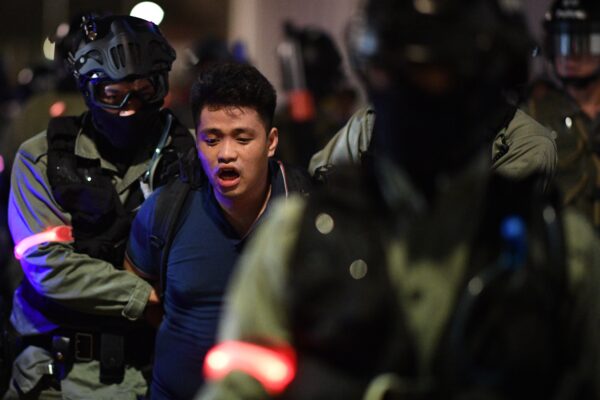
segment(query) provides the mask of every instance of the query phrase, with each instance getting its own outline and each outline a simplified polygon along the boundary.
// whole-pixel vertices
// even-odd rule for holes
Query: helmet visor
[[[98,107],[110,109],[122,109],[126,107],[128,103],[135,98],[145,104],[151,104],[161,101],[167,93],[168,89],[168,85],[165,76],[161,74],[148,78],[131,79],[117,82],[104,80],[90,80],[88,84],[88,91],[90,95],[90,100],[92,104]]]
[[[562,33],[556,33],[552,35],[552,47],[556,56],[595,56],[600,55],[600,33],[574,33],[564,32]]]

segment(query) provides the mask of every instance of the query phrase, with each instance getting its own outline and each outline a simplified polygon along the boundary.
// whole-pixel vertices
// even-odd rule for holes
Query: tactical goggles
[[[147,78],[130,79],[121,81],[99,80],[95,80],[91,79],[88,83],[88,91],[90,98],[90,102],[97,107],[109,109],[122,109],[126,107],[129,101],[135,98],[145,104],[151,104],[161,101],[166,95],[168,91],[168,83],[164,74],[160,74]]]

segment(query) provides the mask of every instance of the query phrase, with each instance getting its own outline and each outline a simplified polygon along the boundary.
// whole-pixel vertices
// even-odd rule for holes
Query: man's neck
[[[591,119],[595,119],[600,112],[600,79],[596,79],[586,86],[581,88],[573,86],[567,86],[566,90],[574,99],[585,114]]]
[[[227,220],[242,239],[247,235],[265,210],[271,195],[271,185],[267,182],[265,182],[263,189],[259,191],[254,192],[252,197],[234,199],[222,198],[216,197],[217,201],[222,209]]]

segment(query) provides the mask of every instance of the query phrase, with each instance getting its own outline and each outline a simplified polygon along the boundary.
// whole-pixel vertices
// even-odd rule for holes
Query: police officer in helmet
[[[593,0],[555,0],[546,14],[543,24],[545,35],[545,55],[551,67],[551,80],[540,79],[531,85],[530,95],[524,107],[528,113],[542,123],[555,131],[559,162],[556,177],[557,184],[563,193],[563,204],[573,205],[584,213],[596,229],[600,228],[600,194],[599,187],[600,165],[598,156],[600,139],[599,118],[600,103],[600,3]]]
[[[68,60],[89,110],[80,116],[51,118],[47,130],[24,142],[17,153],[13,167],[9,211],[9,225],[15,244],[15,255],[21,263],[25,277],[15,293],[11,321],[20,338],[20,353],[14,361],[11,384],[5,398],[101,398],[136,399],[147,394],[146,379],[154,332],[146,320],[155,321],[159,313],[158,298],[150,284],[123,269],[124,246],[134,214],[145,197],[178,169],[172,166],[176,157],[194,147],[193,138],[168,110],[161,108],[168,89],[168,73],[175,58],[175,52],[154,23],[128,16],[89,17],[83,18],[78,40]]]
[[[329,399],[500,399],[597,398],[598,325],[600,249],[590,226],[570,211],[560,214],[553,198],[544,196],[535,176],[516,182],[492,173],[484,130],[503,108],[500,91],[524,80],[530,45],[519,2],[494,0],[367,0],[364,15],[351,28],[349,46],[377,114],[374,130],[375,154],[356,171],[347,166],[328,178],[328,187],[306,199],[291,199],[273,212],[246,249],[231,284],[227,310],[220,331],[221,342],[206,358],[205,373],[213,382],[198,397],[203,399],[282,398]],[[263,365],[272,365],[276,373],[270,374]]]
[[[557,161],[555,144],[550,131],[517,107],[522,86],[527,79],[527,64],[522,56],[531,42],[526,38],[514,38],[522,29],[511,29],[509,22],[500,27],[502,34],[488,32],[477,36],[471,36],[465,33],[470,27],[457,31],[454,21],[440,21],[432,26],[428,25],[429,39],[415,21],[410,12],[403,16],[391,17],[400,28],[397,34],[393,31],[385,34],[393,47],[397,47],[404,56],[397,55],[395,60],[388,57],[388,69],[394,68],[411,84],[405,85],[402,81],[404,99],[391,99],[383,102],[395,109],[394,118],[414,124],[413,127],[406,125],[407,131],[424,129],[426,124],[435,125],[430,129],[447,131],[453,124],[451,118],[460,119],[469,114],[468,122],[480,124],[477,140],[486,140],[491,149],[491,168],[504,176],[512,178],[523,178],[534,172],[540,172],[547,184],[553,179]],[[330,170],[337,165],[347,163],[358,164],[377,151],[373,133],[376,114],[373,102],[384,94],[374,94],[371,104],[358,110],[322,149],[312,156],[308,169],[318,180],[325,179]],[[464,98],[453,101],[451,90],[430,104],[418,103],[423,96],[409,92],[415,88],[416,81],[426,84],[430,90],[444,90],[443,85],[456,81],[457,86],[454,91],[478,99],[463,109]],[[374,39],[362,34],[361,23],[352,23],[349,32],[350,40],[355,48],[351,56],[360,71],[364,70],[364,60],[372,50]],[[477,11],[470,12],[465,9],[456,13],[457,20],[472,25],[469,19],[476,19]],[[444,159],[430,150],[425,153],[432,158],[422,164],[429,165]],[[429,116],[440,110],[450,118],[430,120]],[[505,74],[510,81],[500,82],[493,74]],[[474,90],[480,90],[486,103],[480,103]],[[450,135],[446,138],[457,143],[461,140]],[[427,2],[422,2],[417,7],[433,7]],[[434,36],[443,39],[434,43],[429,42]],[[472,88],[466,87],[465,74],[470,81]],[[421,153],[405,150],[411,154],[422,157]],[[440,63],[445,64],[445,70],[441,74]],[[506,42],[506,48],[500,48],[500,42]],[[421,76],[416,79],[410,79],[411,74]],[[439,150],[452,148],[445,144]],[[495,95],[491,85],[495,85],[497,90]],[[413,44],[416,35],[422,35]],[[497,58],[497,64],[488,59]],[[511,56],[511,52],[521,52]],[[408,63],[405,67],[399,63]]]

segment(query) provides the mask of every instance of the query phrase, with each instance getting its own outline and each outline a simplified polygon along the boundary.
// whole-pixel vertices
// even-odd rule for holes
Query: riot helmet
[[[88,105],[109,109],[120,109],[124,107],[132,94],[131,92],[109,102],[100,99],[98,95],[99,88],[107,82],[116,82],[141,78],[148,78],[152,84],[152,90],[142,95],[142,100],[147,104],[161,103],[168,91],[168,73],[176,56],[174,51],[154,23],[139,18],[128,16],[111,16],[99,18],[94,16],[87,16],[82,19],[81,27],[83,37],[78,49],[70,58],[71,67]]]
[[[506,100],[502,95],[505,90],[526,82],[528,77],[528,57],[534,47],[522,13],[520,1],[492,0],[367,0],[363,12],[348,25],[347,42],[352,64],[366,84],[367,93],[376,110],[374,150],[382,150],[404,166],[430,176],[458,167],[463,164],[498,132],[491,121],[500,119],[498,113],[506,109]]]
[[[344,74],[342,68],[342,60],[341,55],[331,36],[323,30],[313,27],[296,27],[292,22],[288,21],[284,27],[285,36],[290,40],[294,40],[298,43],[300,50],[305,82],[307,88],[317,100],[333,92],[336,88],[344,79]]]
[[[129,16],[111,16],[103,17],[87,16],[82,19],[81,28],[82,38],[75,53],[69,57],[69,62],[80,89],[90,110],[92,124],[96,131],[102,134],[98,141],[98,145],[105,148],[102,154],[121,154],[125,157],[132,156],[130,150],[146,142],[150,143],[156,141],[162,125],[160,109],[168,92],[168,73],[175,58],[175,52],[163,36],[156,25],[149,21]],[[109,142],[103,146],[102,136]]]
[[[563,83],[578,86],[583,86],[600,76],[600,2],[593,0],[555,0],[544,18],[545,44],[547,56],[555,67],[558,77]],[[571,63],[568,68],[564,63]]]

